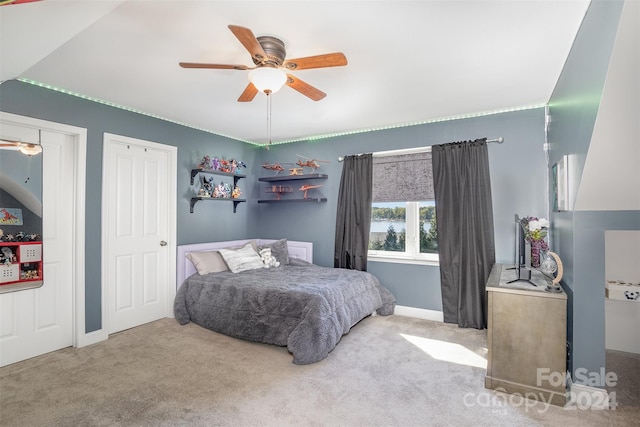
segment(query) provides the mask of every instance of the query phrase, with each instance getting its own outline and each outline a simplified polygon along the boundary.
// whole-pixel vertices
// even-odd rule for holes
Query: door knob
[[[160,246],[167,246],[167,242],[163,240],[160,242]]]

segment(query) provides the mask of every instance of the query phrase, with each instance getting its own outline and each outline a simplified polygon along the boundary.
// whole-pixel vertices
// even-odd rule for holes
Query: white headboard
[[[226,248],[238,248],[251,241],[255,241],[259,245],[275,242],[277,240],[261,239],[247,239],[241,240],[213,242],[185,245],[181,245],[177,247],[177,266],[176,270],[177,274],[177,289],[181,286],[185,279],[196,272],[196,270],[192,263],[186,256],[188,252],[194,252],[209,251]],[[307,242],[291,241],[287,240],[289,257],[297,258],[309,262],[313,262],[313,242]]]

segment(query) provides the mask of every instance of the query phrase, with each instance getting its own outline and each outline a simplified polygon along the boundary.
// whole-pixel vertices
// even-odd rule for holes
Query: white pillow
[[[264,264],[257,252],[253,248],[250,241],[239,249],[234,250],[230,249],[220,249],[219,252],[229,268],[233,273],[260,268],[263,268]]]
[[[219,272],[228,271],[229,269],[221,255],[218,251],[203,251],[201,252],[189,252],[186,256],[193,264],[199,274],[202,275]]]

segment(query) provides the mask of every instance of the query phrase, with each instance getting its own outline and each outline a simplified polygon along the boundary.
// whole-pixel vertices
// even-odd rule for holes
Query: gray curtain
[[[371,218],[372,190],[372,153],[354,156],[348,156],[344,158],[338,198],[336,221],[334,258],[334,267],[365,271],[367,267],[367,257]]]
[[[487,324],[487,306],[485,284],[495,260],[495,251],[492,202],[488,155],[486,139],[432,146],[432,164],[433,168],[442,297],[444,321],[448,323],[456,323],[461,327],[484,329]]]

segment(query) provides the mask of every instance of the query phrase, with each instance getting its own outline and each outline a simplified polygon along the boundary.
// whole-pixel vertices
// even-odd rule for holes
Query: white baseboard
[[[395,308],[394,314],[402,316],[411,317],[427,320],[435,321],[439,322],[443,322],[443,311],[438,311],[419,308],[404,306],[400,306],[396,305]]]
[[[583,409],[600,410],[615,409],[615,392],[613,400],[611,400],[609,395],[605,389],[573,383],[569,380],[567,407],[572,407],[572,409]]]
[[[108,339],[108,334],[102,329],[96,331],[90,332],[79,336],[78,342],[75,343],[75,347],[79,348],[91,345],[100,342],[104,341]]]

